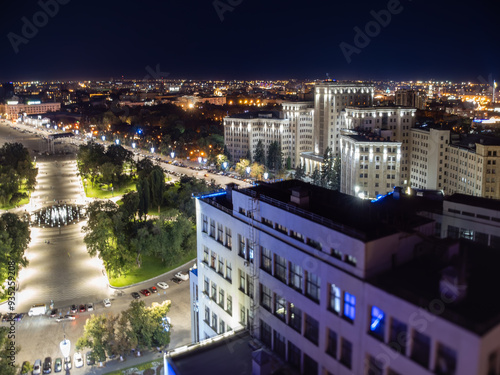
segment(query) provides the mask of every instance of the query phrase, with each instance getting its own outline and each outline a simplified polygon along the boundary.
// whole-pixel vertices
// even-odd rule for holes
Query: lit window
[[[331,284],[330,287],[330,294],[329,309],[334,312],[335,312],[340,315],[340,304],[341,306],[340,297],[341,295],[340,288],[333,284]]]
[[[371,316],[370,331],[374,336],[383,341],[384,341],[385,323],[385,314],[382,310],[375,306],[373,306],[371,310]]]
[[[344,295],[344,317],[348,318],[349,320],[354,321],[355,317],[355,312],[356,298],[355,296],[350,294],[350,293],[345,292]]]

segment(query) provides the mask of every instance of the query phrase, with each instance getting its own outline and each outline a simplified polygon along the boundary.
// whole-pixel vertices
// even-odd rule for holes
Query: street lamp
[[[170,155],[173,160],[175,156],[175,152],[171,152]]]
[[[104,135],[101,137],[103,142],[104,141],[106,140],[106,136]]]
[[[136,144],[134,141],[132,144],[132,148],[135,149],[136,148]]]
[[[252,169],[248,166],[247,168],[246,166],[246,171],[247,175],[249,175],[251,170]]]
[[[222,165],[222,166],[225,171],[228,165],[228,163],[227,162],[223,162]]]
[[[265,172],[263,175],[264,179],[267,180],[268,178],[268,172]]]
[[[118,139],[116,139],[115,142],[118,146],[120,142],[120,140]]]
[[[198,158],[198,161],[201,165],[202,161],[202,157],[200,155]]]
[[[151,147],[150,152],[152,155],[155,151],[155,148],[153,147]]]

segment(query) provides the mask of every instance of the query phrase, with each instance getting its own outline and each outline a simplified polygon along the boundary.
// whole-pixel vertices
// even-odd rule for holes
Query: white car
[[[42,366],[41,361],[40,359],[37,359],[34,364],[33,370],[32,374],[35,375],[39,375],[41,374],[41,370]]]
[[[103,300],[104,307],[110,307],[111,305],[111,303],[109,299],[107,298]]]
[[[189,279],[189,275],[181,272],[179,272],[175,274],[174,277],[179,279],[182,280],[187,281]]]
[[[166,282],[159,282],[158,281],[157,286],[162,289],[166,289],[170,287],[169,286]]]
[[[83,367],[84,364],[82,356],[80,352],[76,352],[74,355],[74,364],[75,368],[78,368]]]

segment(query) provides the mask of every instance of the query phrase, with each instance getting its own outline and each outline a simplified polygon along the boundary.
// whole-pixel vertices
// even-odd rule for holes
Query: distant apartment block
[[[427,96],[425,92],[417,90],[411,89],[398,89],[395,93],[395,104],[398,106],[402,106],[413,107],[419,109],[425,109]]]
[[[30,115],[44,114],[50,112],[55,112],[60,111],[61,107],[61,103],[42,103],[39,101],[29,101],[25,104],[21,104],[16,102],[8,102],[3,107],[0,107],[0,112],[3,112],[7,119],[14,120],[25,114]]]
[[[393,191],[394,186],[399,186],[400,182],[401,142],[391,141],[373,134],[368,135],[342,135],[341,140],[341,185],[340,192],[348,194],[358,196],[365,198],[375,198],[380,195],[384,195]]]
[[[284,119],[289,119],[290,125],[290,130],[294,137],[296,143],[291,145],[292,149],[292,156],[291,163],[293,169],[300,164],[300,154],[306,152],[311,152],[313,149],[313,138],[314,116],[314,102],[286,102],[282,104]]]
[[[449,156],[448,157],[450,137],[450,131],[443,129],[426,127],[411,128],[410,155],[410,187],[418,189],[441,190],[445,189],[446,172]]]
[[[288,158],[292,159],[295,154],[295,149],[296,141],[295,134],[290,127],[290,120],[283,117],[281,113],[273,111],[258,111],[256,112],[249,112],[227,117],[223,119],[224,131],[224,142],[234,162],[246,158],[249,153],[251,160],[255,157],[255,152],[258,142],[262,142],[267,156],[269,145],[273,142],[278,142],[281,146],[281,150],[283,154],[283,163]]]

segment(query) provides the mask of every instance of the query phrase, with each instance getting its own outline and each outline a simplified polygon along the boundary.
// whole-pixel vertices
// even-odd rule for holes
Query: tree
[[[232,157],[226,145],[225,146],[224,144],[223,153],[227,158],[230,161],[232,161]]]
[[[302,163],[296,167],[294,177],[295,179],[303,181],[305,177],[305,168]]]
[[[312,183],[315,185],[320,185],[321,183],[321,175],[318,169],[318,167],[316,167],[313,172],[311,178],[312,176]]]
[[[240,160],[237,164],[236,162],[235,171],[242,177],[248,176],[247,175],[247,167],[251,166],[250,165],[250,161],[247,159],[240,159]]]
[[[223,154],[220,154],[216,156],[216,164],[218,169],[224,169],[224,162],[226,166],[226,170],[229,164],[227,156]]]
[[[282,169],[283,163],[282,161],[283,157],[280,144],[276,140],[269,145],[268,152],[267,161],[267,165],[269,169],[275,171],[279,171]]]
[[[9,329],[6,327],[0,327],[0,374],[5,375],[17,375],[19,370],[17,365],[15,365],[16,354],[19,352],[19,348],[15,346],[12,340],[9,336]]]
[[[332,149],[329,147],[327,147],[324,154],[323,159],[323,161],[321,173],[321,180],[320,185],[324,187],[329,188],[333,179],[333,165],[334,159],[332,153]]]
[[[148,180],[149,179],[145,178],[137,182],[136,186],[139,197],[139,205],[138,210],[141,217],[148,214],[149,210],[150,202],[150,190]]]
[[[254,162],[258,163],[262,165],[266,165],[266,161],[264,144],[263,144],[261,140],[259,140],[256,146],[255,154],[254,158]]]
[[[159,166],[155,166],[149,176],[150,184],[151,198],[151,202],[153,206],[158,207],[158,213],[160,213],[160,207],[162,203],[163,198],[163,194],[165,190],[165,175],[163,171]]]
[[[333,169],[333,174],[332,179],[330,182],[330,188],[334,190],[340,190],[341,180],[341,157],[340,155],[335,158]]]
[[[255,162],[249,167],[251,168],[251,172],[250,173],[251,177],[258,179],[262,179],[262,176],[264,172],[264,165]]]
[[[90,348],[92,360],[99,361],[102,366],[102,359],[106,357],[106,348],[108,345],[107,336],[109,336],[108,332],[107,319],[106,315],[92,315],[86,322],[84,326],[84,335],[78,339],[76,344],[76,348],[79,352],[83,348]]]

